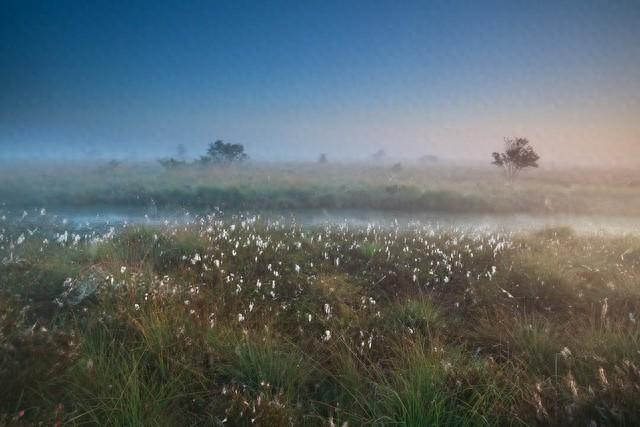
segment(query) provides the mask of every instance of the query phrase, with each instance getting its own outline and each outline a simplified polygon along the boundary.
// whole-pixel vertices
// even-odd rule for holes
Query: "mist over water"
[[[16,211],[0,208],[0,213],[8,223],[36,228],[53,226],[66,228],[75,232],[88,231],[103,233],[113,229],[120,230],[126,227],[147,226],[152,227],[175,226],[191,226],[214,219],[228,222],[245,221],[311,228],[319,228],[329,226],[342,226],[355,229],[365,229],[369,227],[406,230],[423,227],[438,232],[495,233],[529,232],[554,227],[570,227],[578,233],[584,235],[640,234],[640,223],[636,217],[622,216],[549,214],[469,214],[434,212],[413,213],[404,211],[389,211],[369,209],[302,209],[247,211],[238,211],[171,209],[88,207],[88,208]]]

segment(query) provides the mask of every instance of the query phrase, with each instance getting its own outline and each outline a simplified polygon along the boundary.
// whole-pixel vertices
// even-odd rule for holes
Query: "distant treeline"
[[[225,143],[221,140],[209,144],[206,154],[191,163],[193,165],[198,165],[203,166],[215,164],[220,165],[226,165],[243,162],[249,159],[242,144],[230,143]],[[172,157],[168,158],[160,159],[159,163],[167,169],[173,169],[185,166],[189,163],[185,160],[186,154],[186,149],[183,145],[179,145],[177,151],[178,159]]]

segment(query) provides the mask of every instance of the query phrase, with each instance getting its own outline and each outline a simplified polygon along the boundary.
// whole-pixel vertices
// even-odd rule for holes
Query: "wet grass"
[[[42,229],[24,238],[19,226],[3,228],[0,274],[0,424],[181,425],[567,425],[637,425],[640,421],[640,238],[631,236],[580,236],[565,228],[515,235],[449,232],[420,227],[408,229],[330,227],[306,229],[288,225],[267,225],[241,218],[232,223],[203,218],[190,226],[130,227],[107,235],[95,233],[60,240],[62,230]]]

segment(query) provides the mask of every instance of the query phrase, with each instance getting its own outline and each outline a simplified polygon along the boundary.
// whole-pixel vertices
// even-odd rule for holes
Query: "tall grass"
[[[636,425],[640,420],[640,325],[640,240],[633,236],[581,236],[562,228],[520,235],[444,232],[417,226],[411,229],[327,227],[309,229],[247,221],[233,223],[204,219],[188,226],[129,227],[111,236],[93,235],[60,243],[44,234],[59,232],[43,229],[23,240],[21,229],[5,229],[0,256],[0,419],[4,423],[131,425],[470,425],[511,425],[558,424]]]

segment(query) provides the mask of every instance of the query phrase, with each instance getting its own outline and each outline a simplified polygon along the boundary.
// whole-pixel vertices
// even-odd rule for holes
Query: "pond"
[[[294,223],[301,226],[344,225],[363,227],[370,225],[405,228],[411,226],[427,226],[437,229],[448,229],[452,228],[479,231],[523,231],[540,229],[545,227],[570,226],[578,233],[589,234],[607,233],[620,234],[627,233],[640,234],[640,218],[628,216],[543,215],[525,214],[458,214],[442,212],[415,212],[359,209],[314,209],[272,210],[253,212],[190,211],[182,209],[160,209],[96,207],[77,209],[55,209],[44,211],[40,209],[22,210],[0,210],[1,215],[17,218],[21,221],[35,226],[45,222],[63,223],[74,229],[91,229],[98,230],[134,224],[163,225],[189,224],[206,215],[213,215],[217,218],[224,219],[257,218],[266,222]]]

